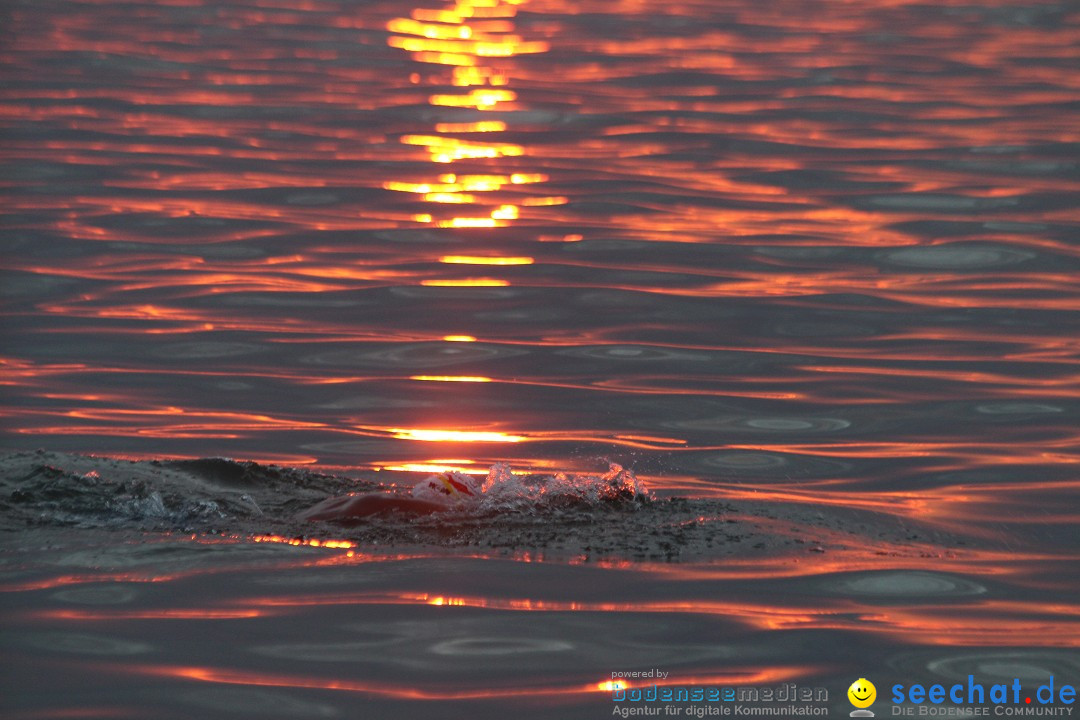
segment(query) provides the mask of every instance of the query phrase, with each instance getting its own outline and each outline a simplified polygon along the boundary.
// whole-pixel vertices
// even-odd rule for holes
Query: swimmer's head
[[[472,479],[469,475],[447,471],[434,476],[435,480],[439,485],[441,491],[451,496],[460,495],[465,495],[469,496],[476,495],[471,487]]]
[[[463,473],[447,471],[432,475],[414,486],[412,493],[414,497],[443,502],[468,500],[474,498],[480,494],[480,484],[477,479]]]

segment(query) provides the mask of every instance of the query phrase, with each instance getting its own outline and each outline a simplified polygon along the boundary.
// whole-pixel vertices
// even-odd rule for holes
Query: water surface
[[[825,685],[833,714],[847,713],[846,686],[861,675],[886,685],[964,679],[1080,682],[1077,621],[1078,301],[1080,14],[1071,2],[464,0],[421,4],[335,0],[14,0],[6,4],[0,95],[3,262],[2,412],[6,448],[142,459],[229,457],[405,486],[431,469],[597,472],[610,460],[630,466],[658,497],[708,503],[691,540],[643,559],[610,544],[559,546],[566,526],[499,548],[395,538],[389,551],[325,527],[318,545],[286,543],[276,516],[261,523],[229,483],[159,488],[155,465],[95,464],[51,454],[5,461],[6,482],[30,488],[4,499],[5,714],[14,717],[228,716],[317,717],[610,717],[610,672],[662,668],[676,683]],[[246,489],[282,512],[349,485],[286,473]],[[125,502],[79,507],[74,488],[113,489]],[[223,517],[174,514],[215,501]],[[657,521],[674,533],[684,517]]]

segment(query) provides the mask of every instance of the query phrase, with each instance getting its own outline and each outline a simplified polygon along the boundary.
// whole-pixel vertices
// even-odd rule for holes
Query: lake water
[[[6,718],[116,717],[607,718],[618,708],[663,709],[683,718],[731,707],[723,702],[615,702],[612,673],[662,671],[667,677],[623,680],[631,687],[824,687],[828,699],[803,705],[846,717],[848,685],[862,676],[878,684],[877,716],[892,715],[892,685],[1020,682],[1029,697],[1044,683],[1080,685],[1079,450],[1080,9],[1073,2],[917,0],[434,0],[420,5],[384,0],[9,0],[0,11],[0,148],[3,239],[2,396],[4,460],[0,706]],[[542,513],[523,535],[480,517],[446,529],[400,522],[381,531],[291,524],[291,514],[329,492],[413,482],[435,469],[481,474],[498,461],[527,473],[602,473],[612,461],[631,468],[664,506],[641,512]],[[59,453],[92,454],[141,462],[93,460]]]

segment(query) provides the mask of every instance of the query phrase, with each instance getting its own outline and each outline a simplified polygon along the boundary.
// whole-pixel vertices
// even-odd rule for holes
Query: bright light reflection
[[[322,540],[315,538],[301,538],[295,537],[291,538],[277,535],[255,535],[250,538],[252,542],[259,543],[268,543],[285,544],[295,546],[322,547],[333,549],[352,549],[357,547],[356,543],[351,541],[330,539]]]
[[[439,222],[437,226],[445,228],[492,228],[502,226],[506,224],[492,218],[475,218],[461,217]]]
[[[440,473],[450,471],[473,475],[486,475],[489,471],[484,468],[462,466],[458,466],[450,463],[436,463],[409,463],[393,465],[384,465],[379,468],[383,470],[407,472]]]
[[[479,110],[487,110],[492,109],[500,103],[511,102],[517,98],[517,94],[509,90],[492,90],[473,90],[466,94],[460,95],[436,94],[430,96],[429,102],[433,105],[452,107],[470,107]]]
[[[512,110],[518,94],[509,87],[513,67],[504,60],[521,54],[548,52],[548,41],[528,41],[515,34],[513,19],[524,0],[457,0],[446,10],[416,9],[407,17],[394,18],[384,26],[391,34],[387,45],[409,52],[414,60],[436,66],[450,66],[448,71],[415,72],[410,80],[415,84],[426,82],[439,88],[428,97],[429,105],[480,110]],[[465,204],[481,207],[483,212],[446,218],[433,212],[411,214],[409,219],[439,228],[482,229],[503,227],[520,217],[519,205],[532,207],[567,204],[566,197],[520,198],[516,204],[507,204],[503,198],[488,200],[474,193],[496,192],[505,186],[545,182],[548,176],[535,173],[514,173],[506,175],[460,175],[445,172],[437,182],[384,181],[385,190],[422,194],[424,201],[442,205]],[[434,134],[405,134],[398,139],[404,145],[426,147],[431,163],[445,164],[460,162],[480,163],[525,155],[525,148],[515,143],[470,141],[449,135],[507,132],[510,124],[504,119],[475,120],[463,121],[448,120],[434,123]],[[424,285],[445,286],[503,285],[508,283],[485,278],[461,280],[427,280]]]
[[[502,220],[517,219],[519,216],[519,210],[516,206],[510,205],[503,205],[491,212],[491,217],[494,219],[504,219]]]
[[[439,262],[446,264],[492,265],[498,266],[530,265],[535,262],[534,258],[522,256],[510,256],[506,257],[490,256],[474,256],[448,255],[440,257]]]
[[[424,195],[424,200],[428,202],[433,202],[447,204],[474,204],[478,201],[476,196],[463,193],[454,193],[439,192],[435,193],[428,193]]]
[[[484,132],[501,132],[507,130],[507,124],[502,121],[480,121],[482,122],[464,123],[437,123],[435,127],[436,131],[442,133],[461,133]]]
[[[500,287],[509,286],[510,282],[505,280],[494,278],[462,278],[458,279],[427,279],[421,281],[421,285],[435,287]]]
[[[528,439],[524,436],[492,431],[470,431],[425,429],[391,428],[389,430],[395,438],[428,442],[491,442],[514,443],[521,442]]]

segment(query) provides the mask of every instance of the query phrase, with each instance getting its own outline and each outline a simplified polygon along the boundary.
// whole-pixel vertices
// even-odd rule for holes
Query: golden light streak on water
[[[420,62],[458,67],[472,65],[478,62],[476,56],[458,53],[421,51],[413,53],[413,57]]]
[[[449,38],[468,39],[473,35],[470,27],[466,25],[455,27],[420,22],[412,19],[397,18],[387,23],[387,29],[391,32],[410,34],[435,39],[445,39]]]
[[[430,473],[434,474],[451,471],[472,475],[484,476],[488,473],[487,468],[479,468],[461,464],[463,461],[443,461],[426,463],[406,463],[381,465],[380,469],[389,471],[404,472]]]
[[[429,97],[429,102],[436,106],[472,108],[479,110],[492,110],[502,103],[509,103],[517,99],[517,93],[509,90],[477,89],[464,94],[434,94]],[[472,157],[485,157],[480,154]],[[486,157],[495,157],[495,155],[489,155]]]
[[[357,547],[357,543],[347,540],[330,539],[308,538],[292,538],[275,535],[255,535],[250,537],[251,541],[257,543],[270,543],[285,544],[295,546],[322,547],[333,549],[353,549]]]
[[[461,193],[454,193],[442,192],[440,193],[427,193],[422,197],[425,201],[430,202],[452,204],[474,204],[478,201],[477,196]]]
[[[448,163],[463,159],[510,157],[522,155],[525,150],[520,145],[508,144],[487,144],[476,141],[457,140],[440,136],[424,135],[405,135],[400,138],[401,142],[407,145],[415,145],[427,147],[431,154],[432,161],[439,163]]]
[[[519,218],[519,210],[516,206],[510,205],[502,205],[492,211],[491,216],[492,218],[500,220],[511,220]]]
[[[451,66],[450,78],[432,76],[431,81],[468,89],[461,93],[431,93],[426,100],[432,107],[470,108],[483,111],[512,107],[518,93],[507,87],[511,82],[507,66],[499,65],[499,59],[546,52],[550,45],[545,41],[527,41],[513,34],[517,4],[500,1],[479,3],[462,0],[449,10],[417,10],[408,18],[396,18],[385,25],[392,34],[387,40],[390,46],[410,52],[416,61]],[[446,218],[437,212],[411,214],[411,220],[443,229],[496,229],[520,218],[519,206],[541,207],[567,204],[567,197],[525,197],[512,204],[494,197],[490,200],[474,193],[495,193],[507,185],[523,185],[547,181],[547,174],[516,172],[509,175],[439,174],[437,182],[383,181],[384,189],[423,194],[426,203],[490,206],[483,216],[464,214]],[[504,119],[467,121],[437,121],[433,125],[434,134],[405,133],[398,139],[403,145],[427,147],[431,163],[442,164],[496,160],[524,156],[525,148],[518,143],[469,141],[450,135],[506,133],[511,127]],[[461,281],[426,279],[421,284],[434,287],[461,285]],[[418,73],[413,81],[420,84],[424,80]]]
[[[457,279],[426,279],[421,281],[421,285],[431,287],[505,287],[510,285],[509,281],[496,278],[459,278]]]
[[[493,218],[456,217],[449,220],[439,221],[437,227],[446,228],[487,228],[504,227],[508,224]]]
[[[504,266],[530,265],[535,263],[535,259],[531,257],[521,256],[476,256],[454,255],[446,255],[439,258],[439,262],[447,264],[487,265]]]
[[[509,434],[495,431],[472,431],[445,429],[396,428],[387,429],[395,438],[425,442],[473,442],[496,443],[517,443],[526,440],[526,436]]]
[[[507,124],[502,121],[479,121],[468,123],[452,123],[446,122],[436,123],[435,128],[436,132],[443,133],[466,133],[489,132],[502,132],[507,130]]]
[[[569,197],[564,196],[553,196],[549,197],[529,197],[521,199],[521,205],[529,207],[539,207],[563,205],[570,203]]]

